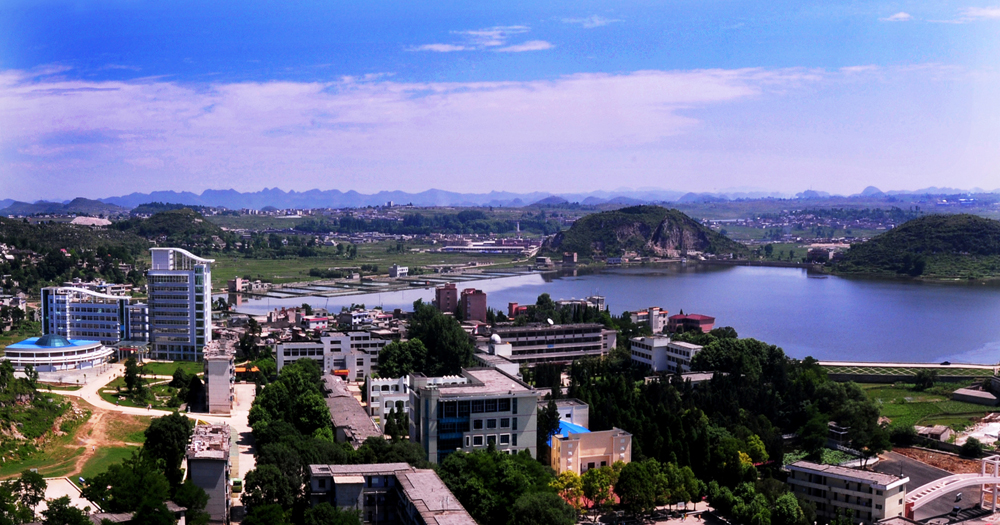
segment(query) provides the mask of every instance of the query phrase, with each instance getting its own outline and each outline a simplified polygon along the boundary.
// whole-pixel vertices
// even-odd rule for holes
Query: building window
[[[511,400],[512,406],[512,413],[517,414],[518,409],[517,408],[517,398],[515,398]]]
[[[882,509],[882,505],[880,504],[876,504],[875,507],[877,510],[881,510]]]
[[[497,428],[497,420],[495,419],[488,419],[487,422],[487,429],[493,429]]]
[[[517,446],[517,434],[512,434],[511,437],[511,443],[513,446]]]
[[[501,418],[500,421],[500,427],[503,428],[509,428],[510,426],[510,418]]]
[[[477,436],[473,436],[473,445],[476,446],[483,446],[483,436],[479,435]]]
[[[510,435],[508,434],[501,434],[500,437],[500,442],[499,440],[500,445],[509,445],[510,443]]]
[[[479,419],[477,419],[473,421],[473,429],[475,430],[479,430],[483,429],[483,420]]]
[[[470,401],[458,401],[458,417],[467,417],[470,413]]]
[[[326,487],[326,479],[319,479],[318,482],[318,487],[321,489],[325,489]]]
[[[497,412],[498,404],[496,399],[485,400],[485,412]]]
[[[487,436],[487,443],[490,445],[496,445],[497,441],[497,436],[495,435],[491,435]]]
[[[512,418],[511,420],[512,426],[512,430],[515,430],[515,432],[518,428],[517,422],[517,418]]]
[[[471,443],[471,437],[469,436],[465,436],[465,446],[466,448],[470,447]]]

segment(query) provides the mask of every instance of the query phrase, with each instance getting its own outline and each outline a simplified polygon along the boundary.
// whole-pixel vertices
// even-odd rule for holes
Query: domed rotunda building
[[[27,365],[31,365],[39,372],[89,368],[106,363],[113,354],[113,349],[105,346],[100,341],[72,340],[56,334],[47,334],[41,337],[35,337],[7,346],[4,357],[10,360],[15,369],[22,370]]]

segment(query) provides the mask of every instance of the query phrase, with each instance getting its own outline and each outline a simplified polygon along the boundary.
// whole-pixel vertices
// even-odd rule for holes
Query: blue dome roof
[[[46,334],[39,338],[34,344],[41,347],[47,347],[51,348],[56,347],[64,347],[75,346],[69,340],[62,336],[57,334]]]

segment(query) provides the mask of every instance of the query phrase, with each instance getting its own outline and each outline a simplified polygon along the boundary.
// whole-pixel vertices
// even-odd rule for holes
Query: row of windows
[[[512,351],[512,355],[517,356],[556,353],[564,353],[570,350],[580,353],[591,351],[602,351],[603,349],[601,345],[593,345],[589,346],[569,348],[564,347],[548,348],[542,348],[527,350],[516,350]]]
[[[592,337],[552,340],[550,339],[533,339],[525,341],[509,340],[503,339],[508,342],[515,348],[523,346],[542,346],[552,344],[559,344],[566,345],[570,344],[599,343],[602,341],[600,336]]]
[[[438,413],[444,417],[464,417],[470,414],[500,412],[510,412],[517,413],[517,399],[505,398],[494,399],[463,401],[439,401]]]
[[[517,430],[517,418],[501,418],[497,419],[492,418],[488,419],[479,419],[473,420],[473,430],[483,430],[485,421],[485,429],[496,429],[499,422],[499,428],[510,428],[513,430]]]
[[[149,275],[147,280],[151,283],[185,283],[189,282],[187,275]]]
[[[517,446],[517,434],[504,434],[494,435],[489,435],[465,436],[465,447],[478,447],[498,444],[502,446],[508,445]]]

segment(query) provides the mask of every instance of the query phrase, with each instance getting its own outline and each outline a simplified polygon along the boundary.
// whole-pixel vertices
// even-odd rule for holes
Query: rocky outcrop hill
[[[558,234],[546,242],[545,249],[550,252],[576,252],[581,256],[619,256],[630,250],[642,256],[675,257],[691,252],[698,252],[721,255],[731,254],[737,258],[746,256],[748,248],[703,226],[680,211],[656,206],[634,206],[616,210],[592,214],[577,220],[571,228]]]

